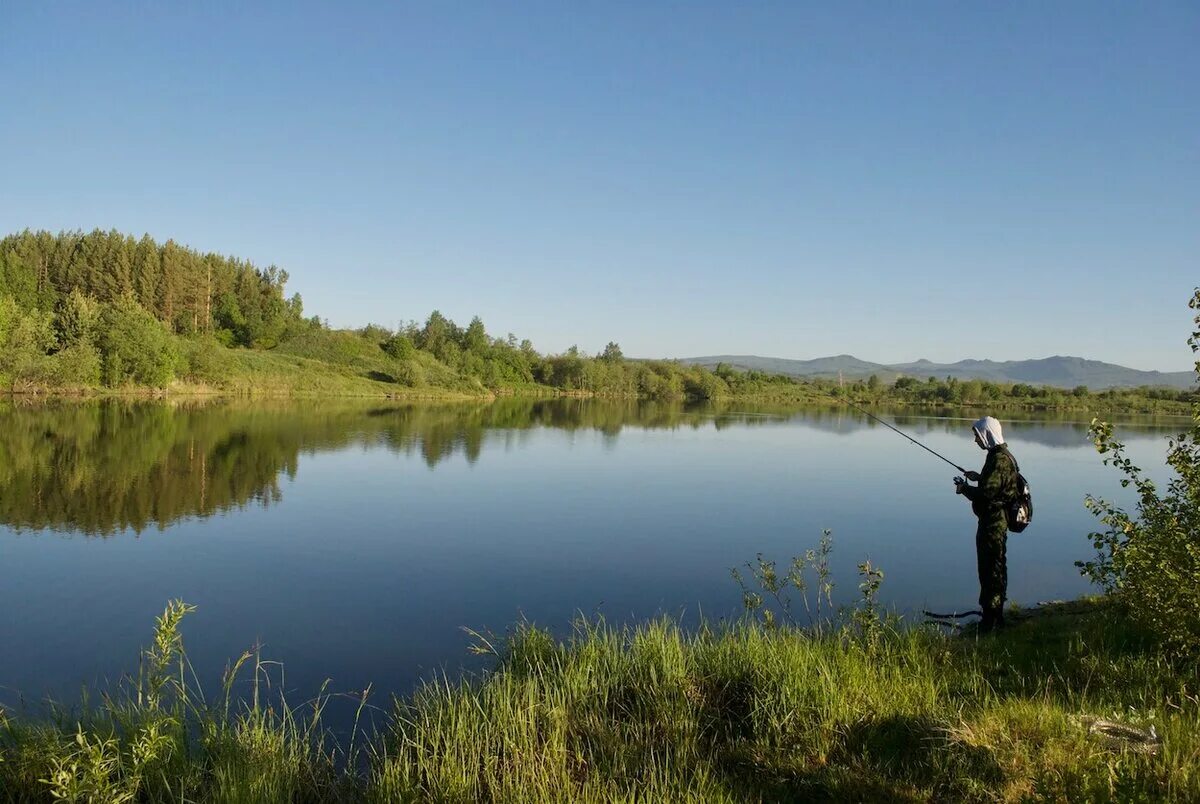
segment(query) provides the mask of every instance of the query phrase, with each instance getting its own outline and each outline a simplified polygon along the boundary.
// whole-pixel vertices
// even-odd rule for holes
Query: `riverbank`
[[[258,352],[235,352],[237,368],[215,378],[191,377],[174,381],[165,387],[131,386],[40,386],[27,384],[9,389],[2,395],[21,400],[122,399],[382,399],[416,402],[484,402],[508,398],[544,399],[549,398],[595,399],[693,403],[770,405],[775,409],[839,407],[849,401],[872,410],[902,410],[921,415],[942,415],[956,412],[974,414],[1079,414],[1088,419],[1094,415],[1191,416],[1191,402],[1145,398],[1133,393],[1098,394],[1081,397],[1067,395],[1056,399],[1011,397],[950,403],[934,400],[915,399],[889,393],[861,394],[851,390],[837,396],[818,384],[795,379],[754,386],[749,391],[717,393],[710,397],[688,394],[650,395],[634,391],[618,392],[578,388],[566,389],[532,383],[495,388],[459,382],[445,386],[429,385],[407,386],[361,374],[351,367],[339,366],[315,359]]]
[[[321,730],[321,700],[289,709],[266,702],[277,693],[261,683],[250,704],[199,705],[197,691],[178,684],[180,609],[168,610],[143,663],[142,686],[81,715],[60,710],[50,721],[9,712],[0,717],[0,801],[52,801],[56,792],[77,800],[223,801],[227,800],[532,801],[1025,800],[1194,800],[1200,797],[1200,672],[1168,663],[1115,605],[1100,599],[1043,608],[994,637],[947,636],[922,626],[863,632],[862,621],[816,634],[743,622],[688,634],[665,620],[623,631],[581,622],[566,642],[529,627],[518,628],[502,643],[480,640],[482,650],[499,649],[495,670],[478,680],[433,682],[391,706],[387,726],[337,747]],[[1093,716],[1154,730],[1161,742],[1144,745],[1088,733]],[[242,657],[242,673],[259,677],[252,658]]]

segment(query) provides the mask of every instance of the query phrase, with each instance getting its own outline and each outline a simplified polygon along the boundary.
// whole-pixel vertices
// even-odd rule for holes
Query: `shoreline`
[[[510,388],[493,389],[475,394],[449,389],[425,389],[383,390],[368,392],[254,388],[218,388],[202,385],[176,384],[166,388],[127,387],[121,388],[34,388],[0,390],[0,399],[28,401],[88,401],[112,399],[142,401],[201,400],[312,400],[316,399],[347,400],[354,399],[446,403],[491,402],[501,399],[560,399],[655,402],[674,404],[762,403],[794,406],[798,408],[821,407],[837,408],[843,406],[839,399],[821,393],[724,395],[709,398],[690,396],[666,397],[581,390]],[[1030,400],[949,403],[902,399],[850,397],[848,401],[878,409],[909,409],[917,411],[984,411],[1034,413],[1076,413],[1138,415],[1186,419],[1192,418],[1192,404],[1184,402],[1166,403],[1166,410],[1134,405],[1056,405]]]
[[[1200,703],[1188,693],[1200,679],[1196,667],[1162,662],[1154,644],[1112,599],[1084,598],[1039,606],[996,635],[945,635],[920,626],[857,613],[819,631],[770,626],[749,618],[685,631],[667,617],[620,629],[580,619],[567,639],[522,623],[498,641],[479,638],[478,650],[493,656],[491,670],[458,680],[434,678],[409,695],[378,704],[357,693],[358,707],[382,706],[374,730],[355,728],[346,744],[321,726],[320,709],[333,693],[294,707],[279,697],[229,697],[204,707],[176,674],[184,665],[185,607],[173,603],[160,620],[141,686],[51,719],[0,713],[0,800],[51,800],[54,791],[83,789],[152,800],[221,800],[255,795],[257,800],[368,801],[474,800],[583,801],[965,800],[1120,799],[1123,791],[1180,801],[1200,796]],[[261,659],[248,653],[233,666],[258,677]],[[1122,683],[1096,684],[1097,675]]]

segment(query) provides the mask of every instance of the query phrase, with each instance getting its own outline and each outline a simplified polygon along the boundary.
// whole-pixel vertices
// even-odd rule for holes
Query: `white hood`
[[[985,416],[974,423],[972,427],[974,431],[980,438],[989,450],[1005,443],[1002,433],[1000,422],[996,419],[990,416]]]

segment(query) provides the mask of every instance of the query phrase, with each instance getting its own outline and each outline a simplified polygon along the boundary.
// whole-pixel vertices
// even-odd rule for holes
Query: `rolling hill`
[[[1061,356],[1015,361],[999,361],[967,359],[952,363],[936,363],[926,360],[895,364],[884,364],[865,361],[850,355],[842,355],[806,360],[797,360],[749,355],[716,355],[681,359],[683,363],[700,365],[711,368],[722,362],[742,370],[755,370],[801,377],[843,377],[854,379],[875,375],[888,382],[902,376],[975,379],[1006,383],[1023,383],[1068,388],[1084,385],[1093,390],[1112,388],[1150,386],[1188,389],[1195,385],[1195,373],[1146,371],[1079,357]]]

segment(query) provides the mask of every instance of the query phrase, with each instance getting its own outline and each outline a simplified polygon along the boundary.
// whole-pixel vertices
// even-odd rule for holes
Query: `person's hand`
[[[972,481],[978,482],[980,479],[980,473],[973,471],[966,471],[965,474],[966,479]]]
[[[963,494],[963,487],[966,481],[961,477],[954,477],[955,493],[960,495]]]

